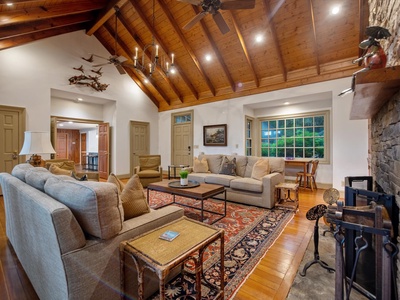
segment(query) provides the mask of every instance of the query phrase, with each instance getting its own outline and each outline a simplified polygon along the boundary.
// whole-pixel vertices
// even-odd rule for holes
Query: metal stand
[[[306,216],[308,220],[316,220],[316,222],[314,228],[314,259],[306,264],[303,269],[299,274],[304,277],[306,274],[307,269],[313,265],[313,264],[317,263],[327,270],[331,273],[335,272],[335,269],[328,266],[328,264],[320,259],[319,252],[318,253],[319,237],[319,228],[318,224],[320,217],[322,217],[325,213],[327,208],[325,205],[321,204],[312,208],[308,211]]]

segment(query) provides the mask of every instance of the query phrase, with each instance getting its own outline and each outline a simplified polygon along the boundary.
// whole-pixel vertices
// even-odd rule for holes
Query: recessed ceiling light
[[[150,82],[149,81],[146,77],[144,80],[144,81],[146,84]]]
[[[73,124],[73,122],[71,121],[67,122],[70,124]]]
[[[339,13],[340,9],[340,7],[338,6],[334,6],[331,11],[332,14],[335,15]]]
[[[11,2],[5,4],[8,6],[13,6],[13,3],[9,3]]]
[[[78,101],[83,101],[83,98],[77,98]]]
[[[170,71],[173,75],[174,74],[176,73],[176,69],[175,68],[171,68]]]
[[[65,125],[61,123],[57,125],[59,125],[59,127],[63,127]]]
[[[211,61],[212,58],[210,54],[207,54],[205,57],[206,61]]]
[[[255,40],[258,44],[259,43],[263,41],[263,36],[261,34],[257,34],[259,35],[256,35]]]
[[[291,103],[289,102],[284,102],[284,105],[289,105]]]

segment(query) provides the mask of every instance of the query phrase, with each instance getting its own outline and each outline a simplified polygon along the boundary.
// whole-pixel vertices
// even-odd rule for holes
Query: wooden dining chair
[[[302,180],[306,180],[306,187],[311,189],[313,192],[315,187],[316,191],[318,189],[315,178],[316,171],[319,163],[319,160],[311,160],[309,166],[307,169],[307,173],[302,172],[298,172],[296,178],[296,183],[299,183],[299,186],[302,186]]]

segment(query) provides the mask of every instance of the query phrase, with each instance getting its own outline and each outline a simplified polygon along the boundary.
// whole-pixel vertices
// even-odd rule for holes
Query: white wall
[[[120,75],[114,66],[110,65],[104,66],[101,82],[110,84],[106,91],[98,92],[88,87],[69,85],[68,79],[72,76],[80,74],[72,67],[90,67],[90,64],[81,59],[81,57],[88,57],[90,52],[107,57],[110,55],[94,36],[87,36],[83,30],[38,41],[25,45],[0,51],[0,105],[25,107],[27,115],[27,130],[50,131],[50,117],[53,113],[51,106],[51,89],[54,89],[113,100],[114,104],[103,105],[102,120],[110,123],[112,135],[111,164],[111,170],[117,174],[129,174],[130,170],[129,159],[129,124],[130,120],[141,121],[153,120],[150,129],[150,153],[158,153],[158,109],[131,79],[128,75]],[[67,111],[63,111],[63,116],[77,118],[82,112],[83,105],[75,109],[72,104]]]
[[[304,112],[326,109],[331,110],[331,124],[330,137],[331,141],[330,164],[320,165],[317,176],[318,182],[331,184],[340,191],[344,190],[342,183],[345,176],[358,175],[368,175],[368,169],[367,163],[368,141],[367,135],[368,125],[367,120],[348,120],[352,101],[352,94],[341,98],[337,96],[341,91],[349,87],[352,78],[342,79],[308,85],[223,101],[206,104],[193,107],[194,113],[194,157],[201,152],[210,153],[224,153],[229,154],[233,153],[244,154],[244,147],[245,115],[257,117],[268,114]],[[160,145],[164,145],[160,150],[163,160],[163,168],[167,167],[171,160],[171,147],[170,143],[171,137],[171,114],[185,109],[169,111],[159,113],[159,129]],[[228,138],[228,147],[203,147],[203,125],[227,124]],[[319,100],[313,99],[312,103],[301,103],[286,108],[280,107],[271,108],[267,110],[259,108],[250,108],[249,106],[264,102],[274,101],[282,99],[296,99],[300,97],[304,98],[310,95],[310,100],[316,93],[321,93],[324,97]],[[325,97],[330,94],[329,99]]]

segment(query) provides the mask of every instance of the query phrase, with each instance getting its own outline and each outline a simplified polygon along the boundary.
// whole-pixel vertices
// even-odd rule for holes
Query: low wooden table
[[[299,198],[298,196],[299,184],[293,183],[279,183],[279,184],[275,186],[276,196],[277,201],[279,202],[278,204],[282,206],[287,206],[288,203],[290,205],[288,206],[293,206],[297,209],[299,205]],[[292,196],[291,194],[292,191]]]
[[[120,247],[120,261],[121,283],[122,299],[125,294],[125,255],[129,255],[133,260],[137,269],[139,287],[138,292],[139,300],[143,299],[144,285],[144,271],[147,267],[157,275],[159,282],[160,299],[165,299],[165,281],[170,271],[175,267],[183,263],[189,259],[193,260],[195,264],[196,286],[196,299],[201,299],[201,276],[204,277],[203,270],[203,253],[210,244],[218,240],[220,241],[220,270],[221,280],[219,291],[215,299],[224,299],[224,230],[215,228],[209,225],[201,223],[197,221],[183,217],[179,219],[155,230],[151,231],[131,240],[121,242]],[[167,241],[159,238],[161,234],[168,230],[176,231],[180,234],[172,241]]]
[[[149,202],[150,196],[149,192],[152,190],[167,193],[173,195],[173,202],[167,204],[161,207],[173,204],[184,206],[199,210],[201,211],[201,221],[204,222],[204,212],[215,214],[221,216],[213,221],[212,224],[218,221],[226,216],[226,194],[225,187],[220,185],[200,183],[199,186],[194,187],[190,188],[184,188],[170,187],[169,184],[171,181],[164,180],[160,182],[150,183],[147,188],[147,198]],[[224,203],[224,213],[220,213],[204,209],[204,201],[217,195],[223,193],[224,193],[224,199],[222,199]],[[201,208],[196,207],[180,202],[176,202],[175,196],[177,195],[201,201]]]

